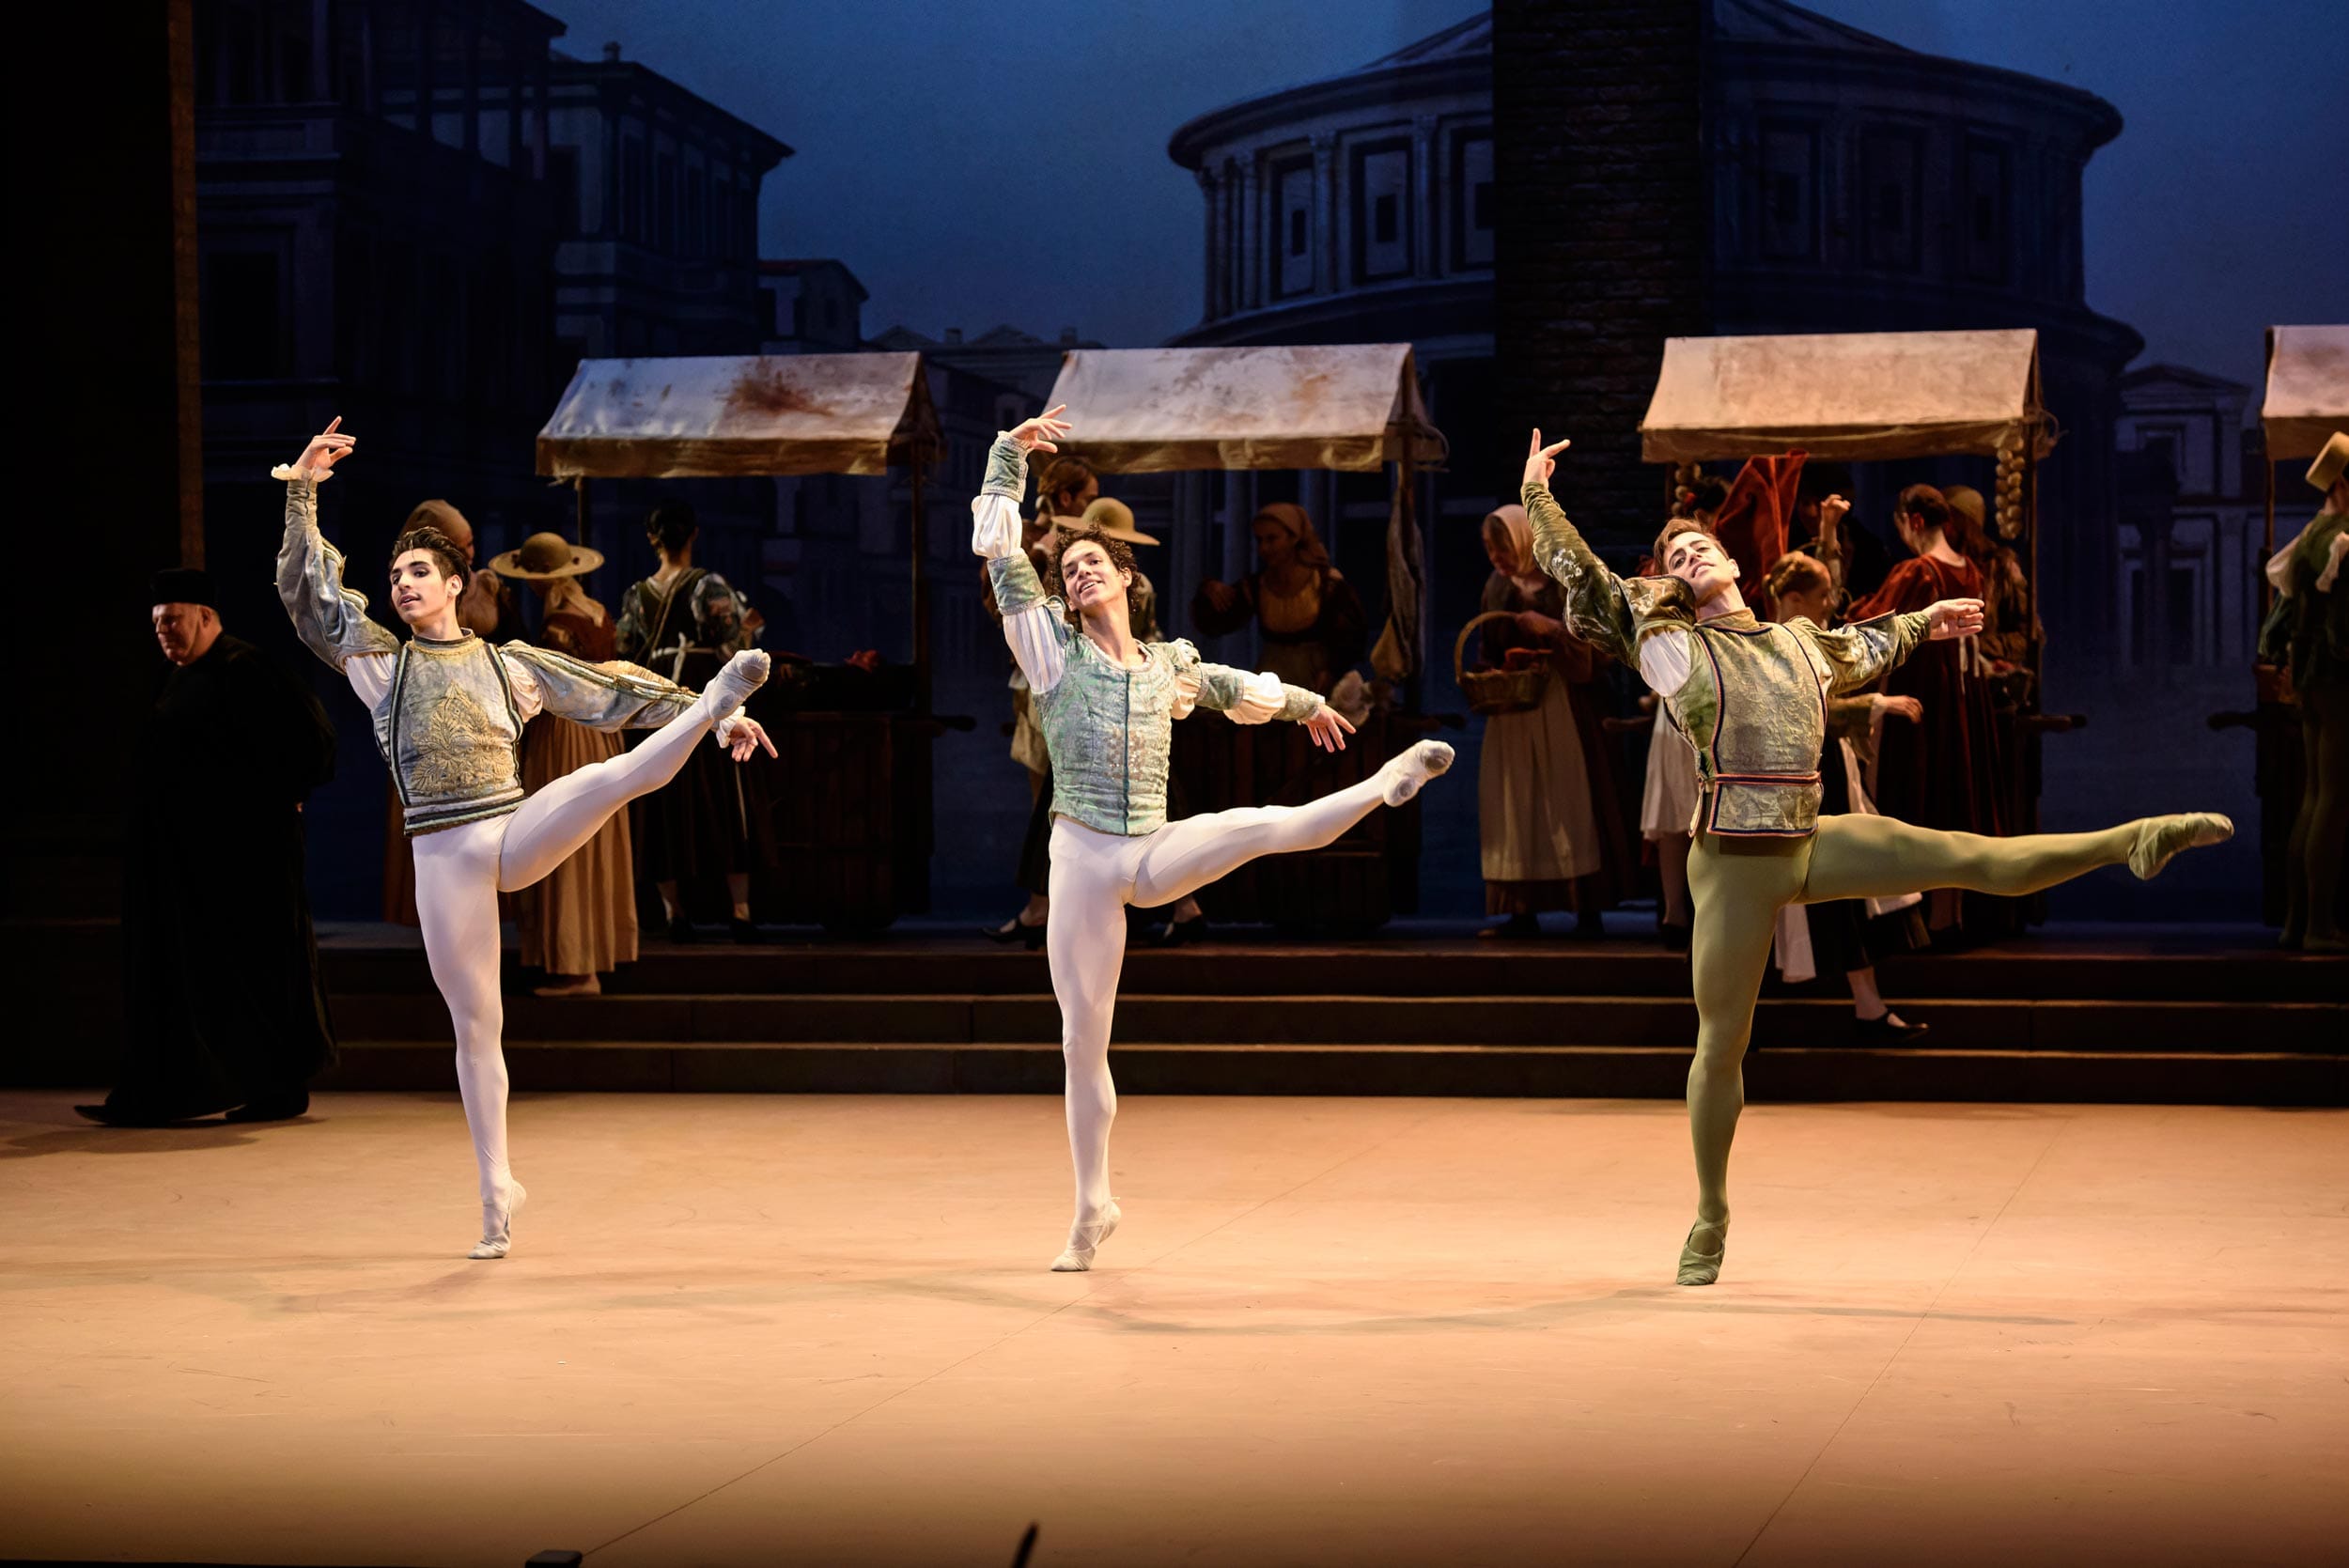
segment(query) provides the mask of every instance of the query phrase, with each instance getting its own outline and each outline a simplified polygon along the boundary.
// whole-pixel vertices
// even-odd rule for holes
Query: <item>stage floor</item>
[[[473,1166],[454,1095],[332,1094],[300,1125],[117,1132],[78,1124],[66,1094],[1,1094],[0,1557],[514,1565],[548,1546],[591,1550],[590,1563],[1007,1563],[1025,1527],[1042,1523],[1034,1563],[2317,1563],[2349,1540],[2349,1112],[2081,1106],[1755,1106],[1742,1130],[1726,1281],[1701,1292],[1669,1283],[1691,1200],[1684,1122],[1658,1102],[1128,1098],[1113,1150],[1126,1222],[1091,1275],[1049,1274],[1068,1206],[1060,1107],[1048,1097],[529,1096],[514,1107],[517,1168],[533,1191],[510,1260],[471,1264]]]

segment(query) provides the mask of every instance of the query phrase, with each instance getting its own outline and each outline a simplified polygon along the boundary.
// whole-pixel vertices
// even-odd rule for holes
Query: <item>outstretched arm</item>
[[[1533,533],[1535,560],[1564,590],[1566,625],[1575,636],[1625,661],[1637,664],[1635,616],[1621,582],[1606,566],[1569,521],[1548,488],[1556,455],[1571,443],[1565,440],[1544,446],[1538,428],[1532,434],[1520,493]]]
[[[355,447],[354,437],[338,434],[339,417],[309,443],[296,464],[272,468],[272,476],[287,482],[285,529],[277,562],[278,590],[303,644],[348,677],[363,702],[371,707],[388,688],[390,667],[399,648],[394,634],[366,614],[366,598],[344,585],[343,555],[323,538],[317,526],[317,488]]]
[[[1949,599],[1936,602],[1923,611],[1892,613],[1851,624],[1830,632],[1812,629],[1812,642],[1830,665],[1829,695],[1839,695],[1860,690],[1906,660],[1921,642],[1951,639],[1980,632],[1983,623],[1983,608],[1980,599]]]
[[[1006,640],[1032,691],[1041,694],[1058,685],[1066,667],[1066,623],[1046,593],[1020,542],[1019,505],[1026,488],[1026,455],[1029,450],[1057,451],[1053,439],[1071,427],[1058,418],[1064,404],[997,437],[989,454],[987,476],[980,495],[972,504],[972,552],[986,559]]]
[[[661,728],[682,716],[699,700],[695,692],[629,662],[591,663],[552,649],[512,641],[500,649],[518,706],[525,720],[542,711],[601,731]],[[771,756],[777,753],[762,726],[739,711],[713,726],[713,738],[741,762],[762,746]]]
[[[1195,687],[1194,706],[1222,712],[1236,722],[1251,724],[1278,721],[1303,723],[1318,747],[1333,752],[1345,749],[1345,736],[1355,732],[1355,727],[1314,691],[1283,683],[1268,672],[1253,673],[1200,660],[1189,642],[1174,643],[1177,672],[1188,687]]]

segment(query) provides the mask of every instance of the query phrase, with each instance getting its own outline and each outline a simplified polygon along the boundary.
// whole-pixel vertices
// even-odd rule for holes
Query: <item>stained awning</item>
[[[935,459],[942,451],[939,424],[919,355],[911,352],[796,356],[583,360],[537,442],[537,472],[553,477],[652,477],[884,474],[893,463]]]
[[[2261,414],[2270,460],[2314,457],[2335,430],[2349,430],[2349,325],[2274,326],[2267,331],[2267,375]]]
[[[1315,469],[1369,472],[1408,453],[1419,464],[1434,464],[1446,455],[1445,439],[1429,424],[1420,396],[1411,347],[1406,343],[1371,345],[1074,350],[1067,352],[1048,405],[1066,403],[1074,430],[1061,446],[1104,472],[1137,473],[1197,470]]]
[[[1873,460],[1961,453],[1994,454],[2028,427],[2036,427],[2041,456],[2052,445],[2041,405],[2035,330],[2005,330],[1688,338],[1668,339],[1654,398],[1641,427],[1645,460],[1676,462],[1737,458],[1801,449],[1821,459]]]

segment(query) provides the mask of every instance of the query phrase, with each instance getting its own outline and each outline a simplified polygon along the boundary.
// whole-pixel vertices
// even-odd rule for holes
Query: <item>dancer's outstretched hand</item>
[[[1333,753],[1346,749],[1345,735],[1355,733],[1355,727],[1340,713],[1326,705],[1302,723],[1316,746]]]
[[[1008,433],[1026,449],[1057,452],[1056,440],[1069,432],[1072,426],[1057,417],[1066,410],[1066,404],[1056,406],[1044,413],[1023,422]]]
[[[1556,455],[1570,446],[1570,440],[1563,440],[1544,446],[1539,427],[1532,430],[1523,478],[1523,483],[1547,483],[1554,471]]]
[[[1900,718],[1912,722],[1921,722],[1922,706],[1920,700],[1912,696],[1889,696],[1884,699],[1884,711],[1888,716]]]
[[[716,731],[721,744],[725,746],[733,759],[739,763],[748,761],[762,746],[770,756],[779,756],[778,753],[764,728],[755,721],[744,716],[738,715],[721,722]]]
[[[1850,503],[1839,494],[1830,494],[1822,500],[1820,505],[1819,536],[1822,540],[1832,538],[1841,520],[1850,510]]]
[[[330,471],[342,458],[349,456],[355,446],[355,436],[337,434],[341,419],[337,415],[324,430],[313,438],[303,451],[296,466],[303,469]]]
[[[1984,623],[1983,602],[1977,598],[1952,598],[1935,602],[1926,611],[1930,624],[1930,640],[1949,640],[1980,632]]]

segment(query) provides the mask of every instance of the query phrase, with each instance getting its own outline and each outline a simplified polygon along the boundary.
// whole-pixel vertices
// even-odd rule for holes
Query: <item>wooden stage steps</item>
[[[1130,949],[1124,970],[1113,1059],[1122,1088],[1140,1093],[1670,1096],[1681,1094],[1696,1026],[1686,959],[1638,939],[1519,943],[1401,934],[1354,942],[1283,942],[1267,934],[1170,950]],[[1750,1094],[1777,1099],[2057,1100],[2302,1105],[2349,1103],[2349,965],[2180,936],[2036,937],[1966,953],[1889,962],[1880,978],[1905,1017],[1934,1026],[1923,1048],[1869,1048],[1853,1043],[1848,1002],[1815,986],[1765,992],[1747,1071]],[[652,947],[597,1000],[507,996],[506,1039],[515,1083],[522,1088],[785,1092],[1049,1093],[1060,1088],[1059,1022],[1043,957],[955,934],[911,933],[876,943]],[[399,946],[337,939],[327,949],[346,1058],[331,1086],[423,1088],[449,1082],[447,1022],[410,936]]]
[[[1642,936],[1504,943],[1430,923],[1353,941],[1293,940],[1252,930],[1174,950],[1130,948],[1123,973],[1114,1059],[1121,1087],[1134,1092],[1669,1097],[1680,1094],[1696,1030],[1688,963]],[[1840,986],[1765,987],[1747,1070],[1749,1094],[1765,1099],[2022,1100],[2299,1105],[2349,1105],[2349,961],[2276,953],[2255,930],[2113,927],[2059,930],[1958,954],[1907,957],[1882,966],[1882,989],[1906,1017],[1933,1025],[1921,1048],[1859,1046]],[[518,1089],[743,1092],[1052,1093],[1060,1088],[1059,1023],[1044,957],[956,931],[914,929],[855,944],[798,940],[755,947],[653,943],[596,999],[537,999],[509,960],[506,1037]],[[443,1089],[451,1086],[449,1027],[414,931],[360,925],[324,929],[320,941],[343,1057],[323,1088]],[[9,1058],[8,1079],[24,1086],[104,1083],[112,1066],[88,1042],[119,1033],[119,999],[92,989],[113,976],[111,922],[9,922],[23,972],[61,981],[26,989],[37,1026]]]

